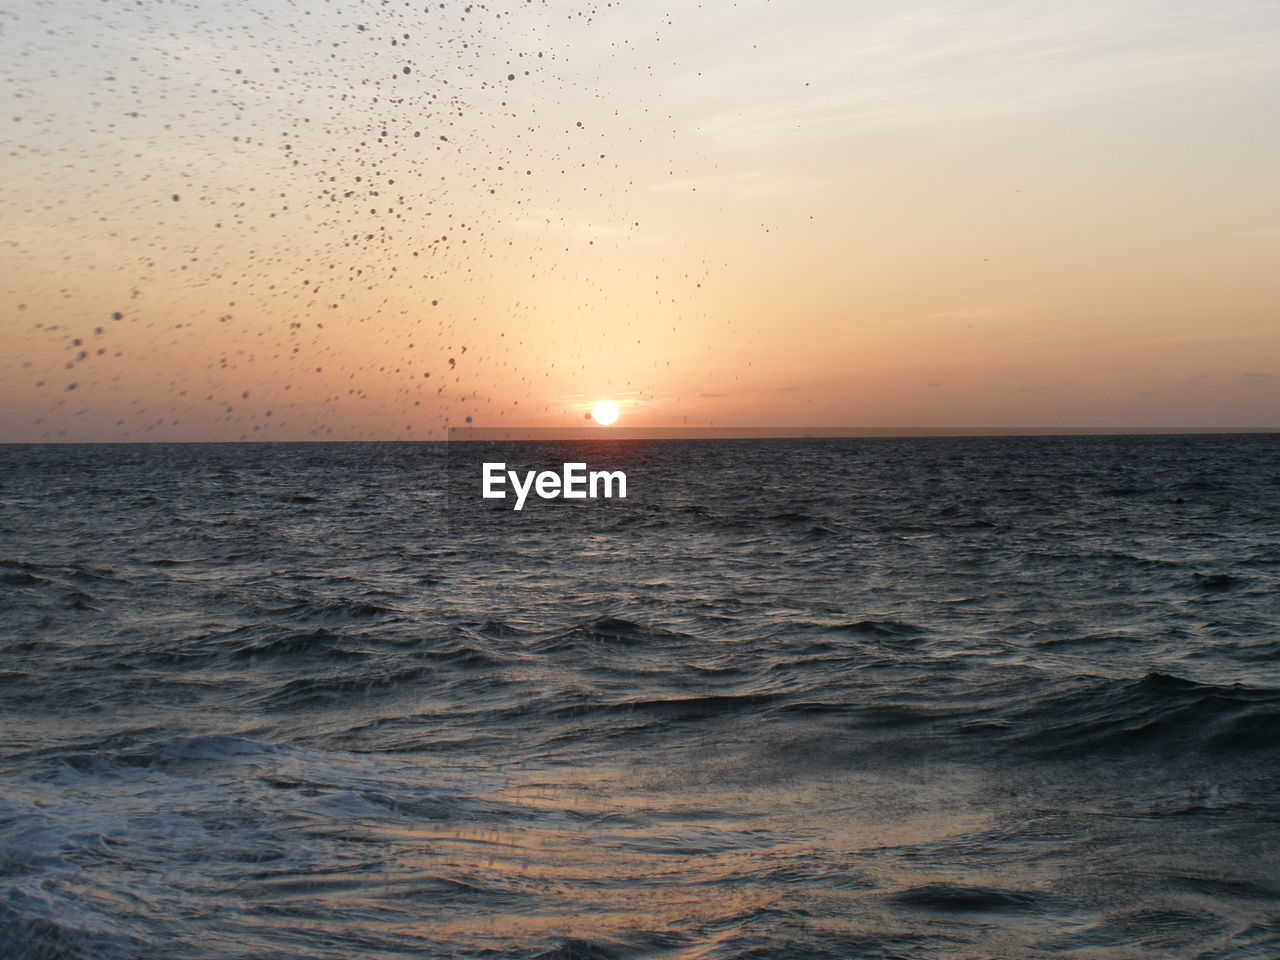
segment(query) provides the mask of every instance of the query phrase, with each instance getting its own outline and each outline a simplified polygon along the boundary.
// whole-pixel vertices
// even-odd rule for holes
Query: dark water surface
[[[1280,437],[1228,436],[613,443],[522,449],[517,456],[625,465],[634,495],[624,503],[541,504],[518,515],[492,502],[446,494],[443,447],[429,444],[49,446],[0,447],[0,957],[32,958],[1036,958],[1278,958],[1280,938]]]

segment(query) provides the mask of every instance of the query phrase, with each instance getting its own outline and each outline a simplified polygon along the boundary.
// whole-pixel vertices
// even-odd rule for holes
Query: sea
[[[551,441],[467,446],[439,443],[16,445],[0,447],[0,956],[8,960],[389,960],[393,958],[1030,960],[1274,960],[1280,956],[1280,435]],[[627,498],[535,501],[525,510],[479,496],[478,460],[625,469]]]

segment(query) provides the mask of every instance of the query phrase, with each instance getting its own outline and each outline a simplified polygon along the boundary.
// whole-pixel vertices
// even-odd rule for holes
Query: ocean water
[[[441,444],[13,446],[0,448],[0,957],[35,958],[903,958],[1278,958],[1280,939],[1280,436],[590,442],[446,451]],[[629,472],[628,500],[510,509],[446,481],[496,452],[502,459],[620,466]]]

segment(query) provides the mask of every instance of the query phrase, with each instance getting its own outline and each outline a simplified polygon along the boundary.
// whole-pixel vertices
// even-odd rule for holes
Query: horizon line
[[[1167,427],[1145,426],[1104,427],[749,427],[629,427],[595,425],[566,427],[448,427],[446,437],[403,439],[336,438],[275,440],[263,438],[215,439],[24,440],[0,441],[0,446],[107,445],[171,444],[176,445],[258,444],[394,443],[501,442],[572,440],[640,440],[689,439],[712,440],[767,439],[947,438],[1089,436],[1267,435],[1280,433],[1280,427]]]
[[[969,437],[1112,436],[1214,435],[1265,434],[1280,433],[1279,427],[902,427],[628,427],[595,425],[566,427],[497,427],[475,426],[448,428],[448,442],[547,440],[716,439],[805,439]]]

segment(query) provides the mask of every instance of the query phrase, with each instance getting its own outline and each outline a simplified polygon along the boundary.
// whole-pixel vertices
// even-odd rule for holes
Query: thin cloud
[[[1274,68],[1274,52],[1280,33],[1280,20],[1258,6],[1245,24],[1239,11],[1201,3],[1172,12],[1166,4],[1144,3],[1045,7],[1030,11],[1027,4],[993,3],[966,10],[963,16],[937,5],[901,9],[889,15],[858,5],[829,13],[840,22],[819,35],[798,31],[788,36],[788,54],[770,53],[765,78],[762,65],[724,70],[716,77],[722,90],[755,90],[766,84],[777,93],[765,100],[755,96],[747,107],[715,111],[703,119],[699,128],[714,138],[736,145],[837,139],[859,128],[971,122],[985,118],[1013,117],[1135,91],[1202,82],[1216,76],[1268,75]]]

